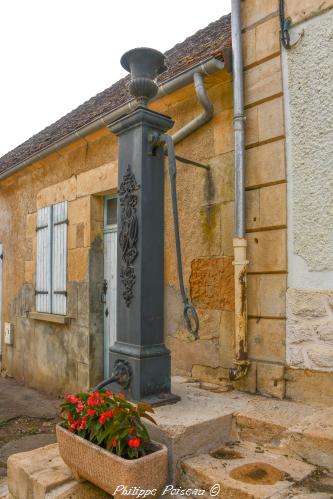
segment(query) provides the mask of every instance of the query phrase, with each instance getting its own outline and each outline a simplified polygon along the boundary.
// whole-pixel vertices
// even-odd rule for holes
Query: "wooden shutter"
[[[37,250],[36,273],[36,311],[47,313],[51,313],[51,278],[52,274],[51,267],[52,231],[52,205],[44,208],[39,209],[37,213],[37,225],[36,229],[37,233]]]
[[[53,218],[52,257],[52,314],[66,315],[67,303],[67,222],[67,201],[53,205]]]

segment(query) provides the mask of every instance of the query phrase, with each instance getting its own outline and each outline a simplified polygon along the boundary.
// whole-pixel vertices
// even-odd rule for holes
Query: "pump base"
[[[111,348],[110,353],[110,376],[115,366],[121,360],[130,365],[132,373],[130,385],[125,389],[115,382],[109,385],[111,391],[124,393],[128,399],[134,402],[142,401],[148,403],[153,406],[158,406],[175,403],[179,401],[179,397],[171,393],[170,373],[171,367],[170,354],[166,348],[164,354],[146,357],[141,357],[133,356],[115,351]]]

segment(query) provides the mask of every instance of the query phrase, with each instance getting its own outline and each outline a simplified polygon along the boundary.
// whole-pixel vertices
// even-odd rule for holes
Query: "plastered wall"
[[[333,372],[333,321],[332,304],[333,282],[333,213],[332,209],[333,187],[333,93],[332,74],[333,70],[332,41],[333,9],[302,19],[291,31],[292,43],[297,42],[293,49],[284,53],[283,62],[287,137],[288,183],[288,221],[289,229],[288,246],[289,268],[287,303],[288,314],[287,327],[287,364],[293,367],[328,372]]]
[[[289,199],[290,209],[289,214],[290,230],[289,247],[290,269],[289,282],[291,287],[313,287],[314,282],[318,288],[333,287],[333,213],[332,206],[333,184],[333,111],[332,74],[333,70],[332,43],[333,10],[329,10],[296,26],[291,32],[293,40],[300,40],[293,49],[285,53],[283,61],[285,76],[288,136],[289,184]],[[315,283],[315,277],[319,277]]]

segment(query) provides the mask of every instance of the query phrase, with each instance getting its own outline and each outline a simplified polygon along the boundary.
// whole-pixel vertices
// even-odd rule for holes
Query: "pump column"
[[[110,374],[115,371],[116,364],[123,363],[129,367],[131,374],[131,381],[126,391],[115,382],[111,388],[115,391],[125,391],[126,395],[133,400],[143,400],[155,405],[177,401],[178,397],[173,396],[170,392],[171,368],[170,351],[164,346],[164,175],[163,170],[164,154],[162,145],[152,150],[150,137],[154,134],[164,133],[173,126],[173,121],[168,117],[150,110],[141,104],[130,114],[109,125],[110,131],[119,137],[118,181],[118,216],[117,277],[117,340],[110,350]],[[133,82],[138,82],[133,77],[132,70],[132,93],[134,93]],[[153,51],[156,58],[156,53],[164,59],[163,54]],[[139,51],[151,49],[136,49],[129,54]],[[148,99],[145,95],[137,101]]]

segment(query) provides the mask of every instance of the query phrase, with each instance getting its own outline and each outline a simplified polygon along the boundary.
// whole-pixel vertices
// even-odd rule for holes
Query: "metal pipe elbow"
[[[204,82],[204,75],[200,72],[195,72],[193,76],[195,89],[197,98],[200,104],[204,108],[203,112],[175,133],[172,137],[174,145],[178,143],[196,130],[211,119],[214,113],[214,107],[207,94],[207,91]]]

